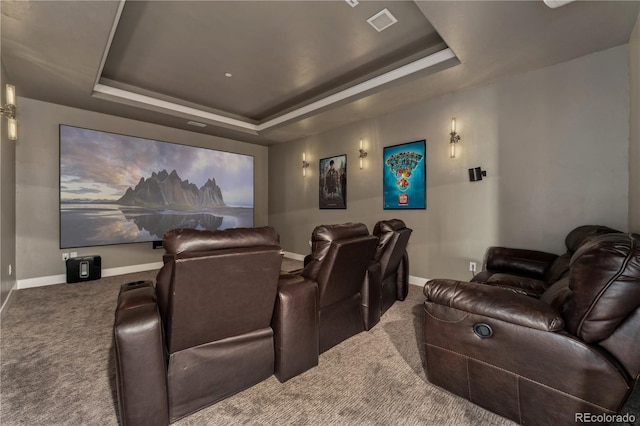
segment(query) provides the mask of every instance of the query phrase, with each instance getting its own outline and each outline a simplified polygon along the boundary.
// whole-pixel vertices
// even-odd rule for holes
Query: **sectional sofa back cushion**
[[[563,314],[567,326],[567,330],[588,343],[597,343],[609,337],[624,320],[640,307],[640,240],[628,234],[612,234],[595,237],[580,247],[572,258],[569,282],[570,292],[564,305]]]

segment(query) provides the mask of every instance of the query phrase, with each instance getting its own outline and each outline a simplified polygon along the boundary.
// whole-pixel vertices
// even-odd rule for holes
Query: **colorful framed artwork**
[[[346,209],[347,173],[347,159],[346,154],[336,156],[322,159],[319,162],[319,209]]]
[[[396,145],[383,148],[383,209],[426,209],[426,139],[414,142]]]

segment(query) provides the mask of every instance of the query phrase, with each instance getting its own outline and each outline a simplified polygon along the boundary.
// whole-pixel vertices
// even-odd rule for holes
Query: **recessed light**
[[[232,77],[232,74],[228,72],[223,75],[226,75],[224,76],[228,78]]]
[[[345,0],[347,4],[349,4],[352,8],[358,5],[359,3],[359,1],[357,0]]]
[[[544,2],[548,7],[553,8],[557,8],[565,5],[574,1],[575,0],[544,0]]]

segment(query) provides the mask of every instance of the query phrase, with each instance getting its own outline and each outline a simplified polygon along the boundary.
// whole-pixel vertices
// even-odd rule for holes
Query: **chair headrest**
[[[575,253],[585,242],[594,237],[601,235],[613,233],[617,233],[621,232],[606,226],[596,225],[583,225],[572,230],[567,236],[565,240],[566,247],[571,254]]]
[[[263,246],[279,246],[279,235],[273,227],[267,226],[266,227],[248,228],[233,228],[224,230],[208,231],[203,231],[192,229],[176,229],[168,231],[164,236],[163,245],[167,254],[179,254],[187,252],[199,252],[242,247]]]
[[[570,291],[563,308],[563,312],[568,330],[588,343],[598,342],[605,339],[634,311],[640,307],[640,239],[628,234],[613,233],[594,237],[580,247],[572,257],[569,282]]]
[[[385,220],[377,222],[374,228],[373,235],[379,235],[383,233],[397,231],[401,230],[406,228],[406,224],[402,220],[398,219],[393,219],[389,220]]]
[[[317,226],[312,233],[312,242],[318,242],[322,241],[329,242],[336,240],[338,240],[370,235],[368,229],[363,223],[344,223],[346,224],[324,225]]]

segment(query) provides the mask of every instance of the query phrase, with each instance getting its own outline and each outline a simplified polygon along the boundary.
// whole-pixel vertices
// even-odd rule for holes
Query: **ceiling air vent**
[[[379,32],[380,32],[397,22],[397,20],[387,8],[384,9],[367,20],[368,23]]]

